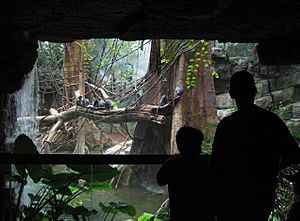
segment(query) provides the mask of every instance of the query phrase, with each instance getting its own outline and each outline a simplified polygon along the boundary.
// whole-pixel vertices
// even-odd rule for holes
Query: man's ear
[[[229,90],[229,94],[231,98],[231,99],[235,99],[235,97],[231,89]]]

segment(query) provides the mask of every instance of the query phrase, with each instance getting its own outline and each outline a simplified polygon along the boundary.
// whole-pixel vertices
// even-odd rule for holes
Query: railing
[[[175,156],[173,155],[110,155],[88,154],[87,155],[81,154],[42,154],[38,155],[32,154],[0,154],[0,164],[162,164],[166,160]]]

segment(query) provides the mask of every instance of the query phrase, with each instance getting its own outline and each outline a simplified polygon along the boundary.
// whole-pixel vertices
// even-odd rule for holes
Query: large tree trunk
[[[184,93],[179,99],[174,102],[174,107],[171,121],[166,122],[170,124],[171,131],[169,131],[170,136],[163,136],[167,139],[172,138],[168,141],[170,145],[164,145],[164,147],[158,147],[153,142],[153,148],[164,148],[168,146],[167,153],[176,153],[178,152],[175,139],[177,131],[184,125],[194,127],[202,131],[207,137],[214,132],[217,121],[215,98],[215,92],[212,74],[211,73],[210,67],[205,67],[201,60],[197,63],[198,67],[198,73],[195,74],[196,80],[196,86],[190,89],[187,89],[185,81],[186,81],[186,71],[189,59],[195,58],[195,52],[188,51],[181,54],[174,60],[161,66],[161,44],[164,45],[165,50],[172,50],[167,53],[174,54],[174,50],[170,49],[168,40],[161,43],[158,39],[152,42],[149,70],[146,76],[150,83],[143,88],[144,93],[149,92],[144,95],[144,102],[147,104],[154,104],[159,105],[159,101],[162,95],[167,95],[171,99],[175,97],[175,90],[176,86],[182,86],[184,89]],[[201,59],[211,60],[210,47],[208,44],[208,54]],[[200,51],[203,46],[200,42],[195,47],[195,51]],[[134,146],[139,143],[139,148],[143,148],[142,142],[134,142]],[[137,135],[136,139],[141,139],[139,135]],[[139,125],[139,131],[143,125]],[[180,45],[179,41],[176,45]],[[177,55],[173,55],[173,59]]]
[[[191,89],[187,89],[185,84],[186,74],[186,69],[188,61],[192,57],[194,53],[187,52],[181,55],[177,63],[174,68],[172,77],[171,84],[174,89],[177,83],[182,86],[186,89],[184,93],[177,104],[174,108],[172,118],[171,147],[171,153],[178,153],[175,136],[177,132],[180,127],[185,126],[189,126],[194,127],[202,131],[206,137],[210,135],[208,134],[213,134],[215,130],[217,122],[216,107],[216,102],[215,91],[212,73],[209,67],[205,67],[200,61],[198,74],[195,75],[196,79],[196,85]],[[209,54],[203,59],[211,59],[210,47],[208,47]],[[197,47],[202,47],[201,44]]]
[[[185,88],[185,92],[175,106],[173,110],[172,119],[170,147],[171,148],[170,152],[171,154],[178,153],[178,151],[176,143],[176,134],[180,127],[181,127],[186,124],[184,117],[183,118],[184,112],[184,108],[185,102],[188,98],[187,97],[187,92]],[[172,75],[171,84],[173,88],[174,90],[177,84],[178,85],[184,86],[185,84],[185,75],[186,59],[186,55],[182,54],[174,66],[173,70],[175,74]]]
[[[65,45],[64,56],[64,65],[63,69],[64,77],[65,95],[66,97],[67,107],[71,107],[75,105],[74,98],[75,98],[74,93],[78,89],[80,72],[82,63],[82,57],[80,41],[73,41],[75,42],[68,43]]]
[[[85,118],[82,116],[80,116],[78,122],[78,132],[76,145],[74,150],[73,153],[80,154],[84,154],[86,149],[87,149],[85,145]],[[80,66],[79,77],[78,86],[80,95],[85,95],[85,86],[86,76],[85,78],[86,71],[85,71],[82,63],[83,61],[83,54],[82,52],[78,50],[77,52],[77,50],[73,52],[75,53],[79,53],[73,56],[80,57]],[[88,42],[81,41],[82,45],[83,44]],[[88,59],[86,56],[85,59]],[[87,55],[87,53],[84,54]]]
[[[65,98],[66,103],[64,106],[65,108],[69,108],[75,105],[75,91],[79,89],[81,94],[84,95],[85,90],[84,89],[85,86],[84,81],[85,81],[82,70],[82,58],[81,41],[74,41],[65,45],[64,56],[64,61],[63,72],[64,76]],[[53,142],[58,130],[64,125],[64,118],[58,118],[55,122],[46,138],[42,148],[46,153],[50,153],[52,148]],[[74,152],[77,153],[84,153],[84,147],[82,147],[82,143],[84,143],[84,118],[79,118],[79,130],[77,138],[77,143]],[[81,82],[81,85],[78,84]]]

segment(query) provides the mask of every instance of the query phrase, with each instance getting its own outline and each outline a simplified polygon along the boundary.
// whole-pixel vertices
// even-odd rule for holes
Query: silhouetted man
[[[203,140],[203,136],[202,132],[194,128],[185,126],[179,129],[176,136],[176,143],[181,155],[175,158],[167,160],[162,166],[157,175],[157,180],[159,185],[164,185],[168,184],[170,208],[170,221],[189,221],[191,220],[204,221],[212,220],[215,214],[214,211],[214,185],[207,160],[202,155],[200,158],[201,146]]]
[[[218,202],[218,221],[267,221],[275,198],[276,177],[279,169],[284,166],[299,162],[300,151],[298,146],[284,123],[273,113],[257,106],[253,103],[257,91],[253,77],[249,72],[241,71],[234,74],[230,80],[230,88],[229,92],[232,99],[235,99],[238,109],[237,111],[221,120],[217,128],[214,140],[212,154],[212,164],[217,178]]]

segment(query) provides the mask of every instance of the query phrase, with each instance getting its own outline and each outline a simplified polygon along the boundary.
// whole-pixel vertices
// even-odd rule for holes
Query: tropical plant
[[[280,172],[277,179],[276,196],[275,202],[273,206],[273,209],[270,215],[269,220],[270,221],[284,221],[286,220],[292,205],[294,202],[294,191],[293,186],[291,182],[288,178],[289,177],[293,174],[297,173],[300,169],[300,164],[294,164],[285,169]]]
[[[188,47],[191,52],[192,54],[193,52],[193,57],[190,58],[186,67],[186,77],[185,82],[187,89],[190,89],[196,86],[196,75],[199,74],[200,67],[203,66],[210,69],[211,73],[215,78],[219,78],[219,74],[215,71],[212,60],[209,57],[209,42],[204,40],[197,41],[193,40],[190,40]]]
[[[51,66],[51,70],[60,69],[63,67],[63,60],[64,44],[62,43],[47,42],[47,41],[44,42],[40,41],[39,43],[38,54],[37,63],[38,67],[42,68],[46,66]]]
[[[142,214],[138,219],[138,221],[162,221],[164,220],[154,217],[156,216],[150,213],[146,213],[146,212]]]
[[[110,202],[109,205],[105,206],[104,204],[100,202],[99,205],[99,206],[102,210],[104,213],[102,216],[101,221],[105,221],[109,220],[113,221],[117,214],[120,213],[126,214],[131,217],[135,216],[136,214],[136,209],[131,205],[127,203],[118,202],[120,203],[112,202]]]
[[[111,185],[105,181],[109,180],[120,173],[118,170],[113,168],[108,165],[74,165],[68,164],[62,171],[58,171],[53,165],[15,165],[18,174],[10,177],[10,180],[17,182],[20,184],[16,209],[16,215],[19,220],[62,220],[62,216],[71,216],[76,221],[80,219],[85,220],[91,215],[98,212],[95,210],[89,210],[80,204],[77,197],[83,193],[91,193],[94,189],[106,190],[111,188]],[[36,147],[30,139],[26,135],[22,134],[16,139],[14,147],[14,153],[38,154]],[[28,176],[32,179],[34,183],[37,183],[40,187],[35,194],[30,193],[28,195],[31,201],[28,205],[21,205],[21,198],[23,193],[24,187],[27,183]],[[91,178],[90,174],[94,176]]]
[[[134,221],[133,217],[136,215],[136,211],[134,207],[131,205],[126,203],[118,202],[120,203],[110,202],[109,205],[105,206],[103,203],[99,203],[99,207],[104,211],[101,221],[106,221],[108,220],[113,221],[117,214],[120,213],[126,214],[132,218],[129,219],[125,221]],[[138,217],[137,221],[164,221],[165,219],[164,220],[159,218],[154,214],[153,214],[145,212],[143,214]]]

